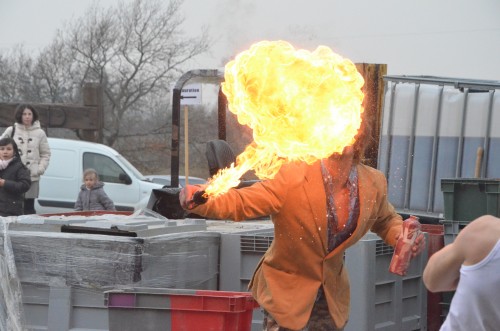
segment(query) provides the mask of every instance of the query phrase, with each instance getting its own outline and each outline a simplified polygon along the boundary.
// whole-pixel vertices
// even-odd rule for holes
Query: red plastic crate
[[[105,292],[105,302],[108,308],[109,324],[109,331],[146,330],[197,331],[201,330],[210,331],[251,331],[252,311],[259,306],[249,292],[237,292],[198,290],[143,288],[135,288],[130,290],[117,290]]]
[[[432,293],[434,292],[427,291],[427,331],[438,331],[443,323],[442,298],[442,293],[440,292]],[[435,253],[444,247],[444,226],[441,224],[421,224],[421,230],[428,233],[427,240],[427,251],[428,255],[427,258],[429,258]]]

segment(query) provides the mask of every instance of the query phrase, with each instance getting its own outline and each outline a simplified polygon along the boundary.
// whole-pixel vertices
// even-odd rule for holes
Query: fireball
[[[341,153],[345,147],[353,144],[361,123],[364,80],[351,61],[340,56],[325,46],[320,46],[312,52],[295,48],[286,41],[263,41],[253,45],[225,66],[225,80],[221,88],[227,98],[229,110],[237,116],[239,123],[249,126],[253,131],[253,142],[236,158],[236,164],[222,170],[211,179],[205,191],[207,196],[215,197],[238,185],[240,177],[249,170],[253,170],[260,179],[272,179],[284,163],[302,161],[310,164],[320,159],[326,158],[335,153]]]

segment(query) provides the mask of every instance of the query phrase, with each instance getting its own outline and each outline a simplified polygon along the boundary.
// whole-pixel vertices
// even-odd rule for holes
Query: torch
[[[198,191],[194,193],[192,198],[188,203],[188,204],[193,203],[196,205],[201,205],[207,202],[208,200],[208,196],[205,191],[206,190],[201,190],[203,191]]]

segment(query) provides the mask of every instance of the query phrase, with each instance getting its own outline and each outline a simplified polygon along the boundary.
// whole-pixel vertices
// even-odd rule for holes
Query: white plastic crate
[[[344,331],[374,330],[381,331],[402,331],[427,330],[427,292],[422,280],[422,274],[427,258],[426,251],[411,261],[407,274],[403,276],[394,275],[388,271],[393,252],[392,248],[384,243],[379,237],[372,233],[368,233],[363,239],[346,251],[345,262],[349,273],[351,285],[351,310],[350,319]]]
[[[219,289],[223,291],[248,291],[248,285],[251,279],[256,266],[272,242],[274,234],[274,229],[270,226],[262,228],[249,230],[248,228],[242,229],[238,232],[231,232],[221,233],[220,269],[219,284]],[[262,330],[263,314],[261,309],[254,309],[252,319],[252,331],[258,331]]]
[[[38,285],[26,283],[22,284],[23,298],[23,304],[25,319],[25,328],[32,331],[66,331],[71,330],[104,331],[108,331],[108,313],[107,308],[104,304],[104,295],[102,290],[96,289],[89,289],[61,286],[54,286]]]

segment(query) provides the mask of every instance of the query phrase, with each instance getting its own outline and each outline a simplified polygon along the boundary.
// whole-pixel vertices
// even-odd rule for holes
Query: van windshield
[[[134,176],[143,181],[147,180],[142,173],[138,170],[124,157],[118,154],[119,155],[116,155],[118,159],[120,159],[125,167],[134,174]]]

